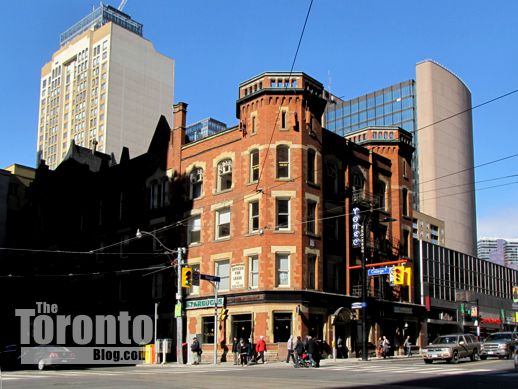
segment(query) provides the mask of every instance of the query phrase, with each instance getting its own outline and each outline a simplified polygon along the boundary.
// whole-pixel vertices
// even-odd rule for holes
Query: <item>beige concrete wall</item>
[[[106,133],[106,152],[114,152],[117,157],[123,146],[128,147],[132,158],[146,152],[161,114],[165,116],[172,125],[172,113],[174,82],[174,61],[156,51],[150,42],[112,23],[110,49]]]
[[[420,211],[445,221],[445,243],[447,247],[471,255],[476,255],[476,217],[474,183],[474,171],[470,170],[457,174],[451,174],[474,166],[472,123],[471,110],[437,124],[432,124],[465,110],[471,108],[471,93],[459,78],[443,67],[431,61],[426,61],[416,65],[416,86],[418,129],[424,128],[418,134]],[[449,174],[453,175],[437,179],[435,179]]]

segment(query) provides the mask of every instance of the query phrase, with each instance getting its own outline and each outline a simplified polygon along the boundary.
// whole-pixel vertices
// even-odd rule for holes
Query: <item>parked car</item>
[[[518,344],[518,332],[498,332],[489,335],[481,345],[480,352],[480,358],[484,360],[492,356],[496,357],[509,359],[512,357],[515,346]]]
[[[19,345],[13,344],[11,345],[6,345],[2,350],[0,354],[0,365],[1,369],[5,370],[18,368],[20,364],[20,350]]]
[[[423,357],[425,363],[429,364],[436,360],[444,360],[449,363],[449,362],[458,363],[461,358],[469,357],[473,361],[478,360],[480,349],[480,343],[474,335],[470,334],[452,334],[438,336],[432,343],[423,349]]]
[[[25,349],[21,359],[22,364],[35,364],[39,370],[42,370],[49,366],[56,365],[65,365],[73,363],[75,360],[75,354],[67,348],[62,346],[45,346],[39,346]]]

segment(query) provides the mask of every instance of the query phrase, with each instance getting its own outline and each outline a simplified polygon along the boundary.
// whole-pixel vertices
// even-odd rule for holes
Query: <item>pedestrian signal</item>
[[[404,285],[407,286],[411,286],[411,279],[412,271],[411,267],[405,267],[404,269],[403,267],[404,275]]]
[[[394,284],[397,285],[403,285],[405,284],[404,279],[405,272],[403,266],[394,266]]]
[[[192,268],[188,267],[183,267],[181,271],[181,283],[182,287],[189,288],[192,286],[192,277],[193,273]]]

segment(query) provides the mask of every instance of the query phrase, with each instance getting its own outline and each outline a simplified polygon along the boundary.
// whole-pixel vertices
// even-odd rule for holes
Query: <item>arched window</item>
[[[257,182],[259,179],[259,149],[255,149],[250,152],[250,182]]]
[[[218,163],[217,168],[217,178],[218,176],[217,185],[217,190],[222,191],[231,189],[232,185],[232,159],[226,159]]]
[[[277,178],[289,178],[290,174],[289,150],[289,146],[285,145],[279,145],[276,150],[277,166]]]
[[[316,163],[316,153],[314,149],[310,148],[309,148],[307,152],[307,159],[308,157],[307,166],[307,181],[311,183],[316,183],[316,169],[315,171]]]
[[[191,171],[190,176],[190,197],[191,199],[195,199],[201,197],[203,193],[203,169],[201,168],[195,168]]]

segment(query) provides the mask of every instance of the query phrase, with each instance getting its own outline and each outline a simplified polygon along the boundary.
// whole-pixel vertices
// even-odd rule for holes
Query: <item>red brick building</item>
[[[220,276],[219,292],[229,313],[217,323],[218,343],[222,340],[228,344],[234,336],[255,339],[263,334],[272,352],[291,335],[316,335],[330,344],[336,333],[347,339],[350,347],[356,347],[357,322],[350,308],[352,302],[358,301],[358,288],[361,284],[360,249],[352,248],[351,209],[358,206],[366,226],[365,254],[370,263],[395,263],[402,259],[411,267],[412,209],[411,205],[412,179],[410,166],[412,150],[410,134],[398,128],[373,128],[354,134],[355,139],[345,139],[321,127],[321,119],[326,103],[322,84],[304,73],[267,72],[241,83],[235,110],[240,125],[189,143],[185,134],[187,104],[175,104],[167,173],[171,177],[185,175],[190,179],[189,195],[193,205],[186,217],[187,263],[202,273]],[[374,336],[414,319],[416,333],[420,330],[410,288],[390,287],[387,276],[369,277],[369,307],[367,320]],[[214,310],[205,303],[214,293],[210,283],[201,280],[201,286],[190,289],[187,299],[186,319],[188,336],[200,333],[204,345],[213,342]],[[394,309],[403,304],[405,309]]]

